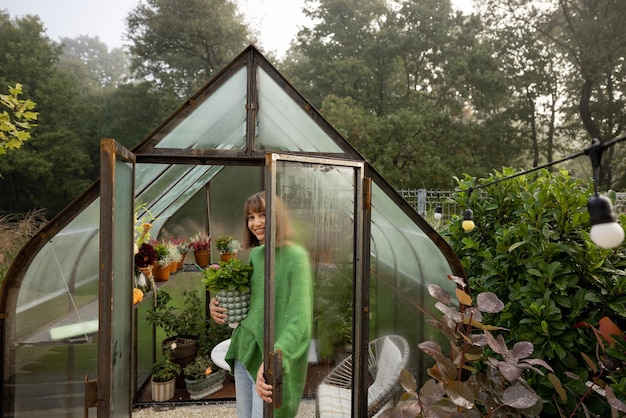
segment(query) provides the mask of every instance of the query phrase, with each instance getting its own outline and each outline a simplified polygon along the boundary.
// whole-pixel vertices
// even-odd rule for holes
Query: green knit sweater
[[[274,417],[295,417],[304,390],[308,361],[308,354],[312,329],[313,296],[311,268],[306,250],[297,244],[276,248],[275,264],[275,350],[283,350],[283,406],[275,411]],[[251,297],[248,315],[234,331],[226,359],[233,371],[235,357],[245,367],[254,379],[263,360],[264,318],[264,263],[265,245],[252,249],[250,256],[250,263],[253,267],[251,282]]]

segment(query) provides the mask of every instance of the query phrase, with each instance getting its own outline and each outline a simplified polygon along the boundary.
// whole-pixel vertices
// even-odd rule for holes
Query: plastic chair
[[[402,337],[395,334],[378,338],[369,343],[369,350],[368,369],[373,381],[368,390],[368,417],[375,417],[383,411],[393,406],[395,402],[395,396],[401,389],[399,383],[400,373],[407,365],[409,354],[409,347],[407,341]],[[352,373],[352,356],[349,356],[335,367],[323,380],[318,388],[317,401],[317,416],[321,418],[330,418],[351,417],[351,395]]]

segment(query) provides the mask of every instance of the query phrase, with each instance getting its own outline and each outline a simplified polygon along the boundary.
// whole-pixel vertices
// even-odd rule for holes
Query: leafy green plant
[[[552,371],[551,367],[543,360],[530,357],[534,350],[533,344],[527,341],[517,342],[509,349],[502,335],[495,335],[491,332],[502,329],[483,322],[483,314],[493,314],[501,312],[505,305],[494,293],[486,292],[478,294],[475,301],[461,288],[457,288],[456,293],[459,303],[454,303],[449,293],[437,285],[429,285],[429,293],[438,300],[435,306],[443,314],[441,318],[428,320],[449,339],[449,353],[433,340],[419,343],[419,348],[433,358],[435,365],[427,370],[431,378],[417,391],[417,382],[411,373],[405,370],[401,375],[401,384],[405,390],[416,401],[402,403],[398,406],[383,413],[383,417],[423,416],[428,417],[461,416],[476,416],[503,417],[537,415],[542,410],[542,403],[539,397],[526,381],[526,372],[530,370],[543,376],[539,366]],[[461,278],[448,276],[462,287],[467,286]]]
[[[537,357],[549,359],[559,381],[565,382],[567,389],[582,395],[588,388],[566,377],[566,372],[581,376],[588,372],[587,365],[576,353],[593,352],[597,343],[592,335],[574,326],[579,322],[597,323],[602,316],[626,317],[626,283],[623,279],[623,272],[626,267],[626,253],[623,246],[612,251],[597,247],[589,238],[589,215],[586,209],[587,202],[592,193],[588,183],[571,177],[565,170],[551,173],[543,169],[534,174],[521,176],[481,189],[475,190],[469,203],[474,213],[475,229],[470,232],[463,231],[459,217],[453,219],[442,232],[461,260],[475,292],[494,292],[506,305],[501,315],[491,321],[494,325],[511,330],[504,338],[507,343],[523,340],[534,342]],[[464,206],[468,204],[469,187],[504,178],[516,172],[512,169],[506,168],[480,180],[468,176],[457,180],[456,203]],[[546,402],[554,402],[555,384],[544,376],[532,376],[527,381]],[[570,396],[565,404],[557,397],[556,404],[545,405],[544,410],[548,415],[558,415],[559,409],[572,411],[577,403]],[[587,407],[593,414],[604,415],[609,413],[607,403],[591,400]],[[623,225],[626,217],[621,214],[620,219]]]
[[[158,290],[156,300],[156,305],[150,308],[146,313],[146,318],[150,323],[162,328],[168,337],[181,336],[189,336],[198,337],[203,334],[205,320],[203,304],[196,291],[186,290],[183,293],[184,302],[182,308],[176,308],[170,304],[172,299],[169,293],[163,290]]]
[[[243,263],[237,259],[230,259],[230,260],[211,265],[205,269],[198,267],[201,271],[203,276],[202,281],[206,286],[208,290],[212,292],[227,291],[232,291],[236,290],[244,293],[250,290],[249,286],[250,278],[252,271],[252,267]]]
[[[198,380],[203,379],[214,371],[215,366],[209,357],[205,356],[198,356],[189,364],[184,368],[184,374],[187,379],[192,380]]]
[[[171,356],[171,352],[176,348],[175,343],[172,343],[172,347],[170,347],[170,350],[164,350],[163,356],[153,364],[151,371],[152,375],[152,380],[155,382],[166,382],[175,378],[181,373],[181,369],[179,365],[173,362]]]
[[[222,235],[215,240],[215,244],[217,249],[222,253],[234,253],[238,252],[241,248],[239,241],[235,237],[228,235]]]

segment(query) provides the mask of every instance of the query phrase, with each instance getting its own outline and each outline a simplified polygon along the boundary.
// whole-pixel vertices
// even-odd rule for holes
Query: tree
[[[175,0],[144,0],[127,16],[127,36],[131,43],[132,69],[138,77],[154,80],[161,90],[171,90],[181,97],[187,97],[208,81],[213,74],[224,66],[249,43],[253,41],[249,30],[243,23],[243,17],[237,12],[236,5],[229,0],[189,0],[182,2]]]
[[[18,83],[13,87],[8,88],[9,95],[0,95],[0,104],[7,109],[0,113],[0,155],[6,154],[7,150],[17,149],[21,147],[25,141],[30,138],[30,134],[29,130],[33,126],[31,122],[36,120],[38,113],[34,111],[35,103],[31,100],[21,100],[18,96],[22,94],[22,85]]]
[[[538,3],[531,0],[481,0],[481,15],[490,16],[491,25],[510,32],[521,31],[532,42],[543,45],[551,56],[552,62],[560,62],[555,71],[566,76],[557,92],[564,106],[557,111],[563,131],[569,133],[569,140],[578,148],[581,141],[589,142],[592,137],[604,142],[613,138],[625,129],[626,109],[624,95],[626,91],[626,69],[623,64],[626,54],[626,44],[621,36],[615,36],[622,31],[622,23],[626,17],[626,3],[616,0],[551,0]],[[623,159],[624,151],[614,147],[606,153],[602,166],[600,182],[602,188],[626,187],[626,174],[617,177],[618,172],[626,173]],[[544,90],[542,98],[549,98],[550,92]]]
[[[116,87],[128,81],[130,74],[130,59],[124,50],[120,48],[109,49],[98,37],[91,37],[83,35],[76,38],[62,38],[63,52],[59,64],[60,68],[74,72],[78,78],[84,79],[83,86],[91,85],[95,88]]]
[[[287,76],[341,132],[350,132],[347,138],[353,142],[352,132],[359,132],[359,143],[352,142],[395,187],[450,187],[451,177],[464,171],[485,176],[492,167],[518,163],[526,143],[515,126],[505,105],[510,98],[506,78],[497,56],[499,44],[481,35],[481,20],[453,11],[448,1],[430,0],[421,2],[407,1],[384,2],[377,0],[355,2],[348,0],[325,0],[318,3],[308,2],[306,12],[313,20],[311,27],[302,29],[282,66]],[[346,130],[346,125],[354,126],[355,106],[363,112],[356,120],[367,119],[358,129]],[[349,101],[350,107],[344,105],[334,106],[344,100]]]

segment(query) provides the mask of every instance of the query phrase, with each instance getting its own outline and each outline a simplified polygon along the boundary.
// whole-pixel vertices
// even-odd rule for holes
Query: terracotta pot
[[[162,267],[157,263],[156,262],[153,266],[153,272],[152,270],[153,276],[155,281],[160,282],[168,281],[170,276],[170,270],[169,266]]]
[[[165,382],[151,382],[152,400],[158,402],[168,401],[174,397],[175,391],[175,386],[176,378],[174,378],[169,381]]]
[[[209,263],[210,254],[210,250],[202,250],[200,251],[194,251],[195,260],[199,267],[204,268],[208,267]]]
[[[184,265],[184,263],[183,259],[180,259],[182,260],[177,263],[177,267],[176,269],[177,271],[183,269]]]
[[[168,266],[170,269],[170,274],[176,273],[177,269],[177,262],[173,262]]]
[[[220,258],[221,261],[225,262],[230,260],[231,259],[236,258],[237,253],[233,253],[225,252],[226,253],[221,253]]]

